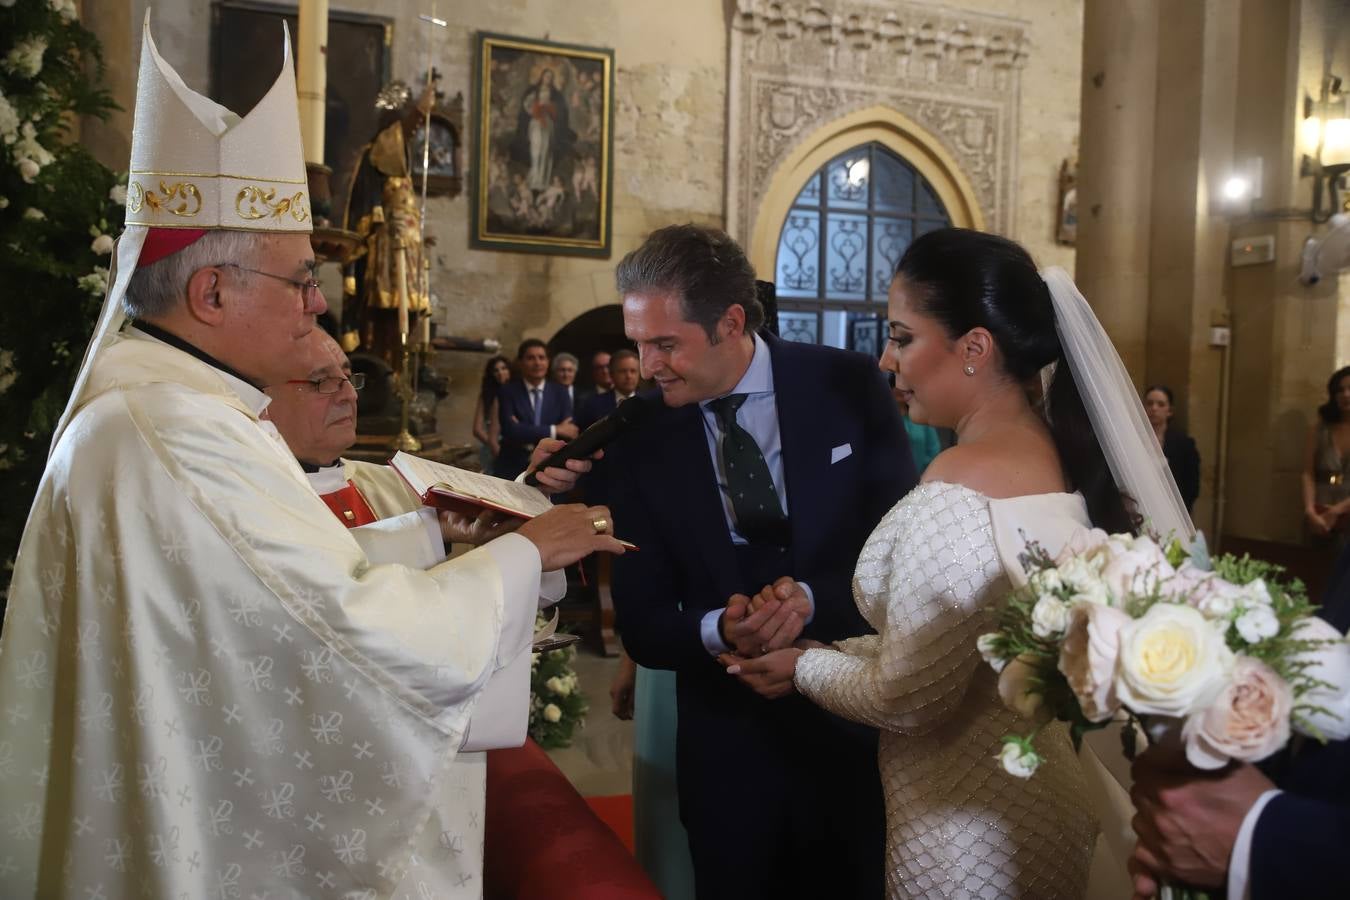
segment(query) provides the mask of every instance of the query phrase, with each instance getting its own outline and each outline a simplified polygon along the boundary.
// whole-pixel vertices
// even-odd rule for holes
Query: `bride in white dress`
[[[804,641],[751,660],[730,659],[730,672],[767,697],[795,689],[831,712],[881,729],[879,763],[887,810],[887,886],[891,898],[1079,898],[1085,896],[1097,829],[1088,786],[1063,725],[1049,725],[1036,742],[1046,762],[1033,778],[1023,781],[1003,772],[997,758],[1003,735],[1026,733],[1028,726],[1000,702],[996,674],[980,659],[975,639],[991,629],[993,607],[1023,574],[1017,557],[1031,539],[1054,555],[1075,530],[1092,526],[1128,531],[1136,524],[1115,484],[1061,347],[1051,295],[1030,257],[1016,244],[992,235],[948,228],[917,238],[902,259],[889,293],[890,339],[880,367],[893,373],[916,422],[955,429],[959,443],[933,460],[919,485],[884,517],[866,543],[854,572],[854,595],[859,609],[878,634],[845,640],[832,647]],[[1048,393],[1037,376],[1056,363]],[[772,603],[773,587],[760,596]]]

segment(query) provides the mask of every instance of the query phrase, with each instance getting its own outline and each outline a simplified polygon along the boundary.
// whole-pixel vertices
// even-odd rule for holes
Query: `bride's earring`
[[[964,368],[964,373],[968,376],[974,376],[976,373],[976,368],[972,365],[966,365]]]

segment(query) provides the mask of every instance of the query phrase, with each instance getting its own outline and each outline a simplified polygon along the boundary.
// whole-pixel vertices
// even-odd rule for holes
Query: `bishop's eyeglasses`
[[[366,383],[366,373],[354,373],[349,376],[333,376],[320,379],[294,379],[286,381],[285,384],[310,385],[316,393],[323,395],[333,395],[340,391],[344,383],[350,383],[354,391],[360,391]]]
[[[321,294],[319,282],[311,276],[308,280],[298,280],[248,267],[232,262],[218,264],[222,267],[229,267],[245,272],[270,278],[287,283],[299,290],[303,301],[307,304],[313,304]]]

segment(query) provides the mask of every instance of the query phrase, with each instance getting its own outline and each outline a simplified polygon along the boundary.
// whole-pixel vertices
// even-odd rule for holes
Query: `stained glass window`
[[[856,147],[824,164],[802,187],[781,228],[774,273],[779,303],[780,334],[785,338],[880,353],[889,282],[899,260],[915,236],[950,224],[950,218],[935,190],[914,168],[883,145],[873,142]]]

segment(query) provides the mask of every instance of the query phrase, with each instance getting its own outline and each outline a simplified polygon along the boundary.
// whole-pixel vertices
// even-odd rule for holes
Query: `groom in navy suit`
[[[565,387],[548,379],[549,359],[545,343],[537,339],[527,339],[521,343],[517,357],[518,377],[501,386],[498,396],[501,448],[493,474],[499,477],[512,479],[525,470],[535,445],[544,438],[575,439],[580,431],[572,421],[572,404]]]
[[[878,898],[883,896],[884,810],[876,765],[876,732],[843,722],[797,696],[766,702],[726,674],[716,657],[731,648],[754,655],[802,636],[828,642],[869,632],[850,595],[853,566],[872,527],[917,481],[898,412],[874,359],[840,350],[785,342],[755,333],[764,320],[752,269],[738,245],[721,232],[688,225],[660,229],[621,262],[616,274],[628,337],[638,344],[642,375],[655,381],[665,405],[650,422],[607,449],[612,508],[619,533],[641,549],[614,562],[613,597],[625,649],[642,666],[676,670],[678,722],[676,753],[680,815],[688,833],[698,898]],[[751,614],[743,601],[768,585],[800,585]]]
[[[1228,900],[1279,900],[1283,898],[1340,898],[1350,895],[1341,856],[1350,846],[1350,739],[1325,743],[1296,738],[1289,748],[1259,766],[1236,764],[1214,773],[1178,772],[1148,765],[1148,753],[1135,764],[1135,784],[1131,793],[1139,812],[1134,823],[1141,840],[1129,865],[1135,874],[1136,894],[1148,896],[1160,874],[1175,882],[1227,890]],[[1320,615],[1343,635],[1350,626],[1350,552],[1349,548],[1339,557]]]

